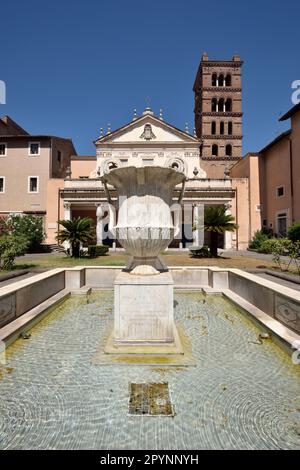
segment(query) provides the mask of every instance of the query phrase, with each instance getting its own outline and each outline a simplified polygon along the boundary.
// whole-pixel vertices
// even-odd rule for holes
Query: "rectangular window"
[[[62,160],[61,156],[62,157],[61,151],[57,151],[57,157],[58,163],[61,163],[61,158]]]
[[[276,188],[276,191],[277,197],[283,197],[285,195],[284,186],[280,186]]]
[[[40,143],[38,142],[30,142],[29,145],[29,155],[40,155]]]
[[[128,159],[121,159],[123,158],[120,159],[121,165],[123,167],[128,166]]]
[[[4,193],[5,191],[5,177],[0,177],[0,193]]]
[[[152,159],[143,158],[142,160],[143,164],[143,166],[153,166],[154,160]]]
[[[38,177],[29,177],[28,180],[28,192],[31,193],[38,193],[39,191],[39,181]]]
[[[278,234],[282,236],[286,236],[287,232],[287,214],[285,213],[281,213],[277,215],[277,230]]]
[[[0,156],[6,156],[7,154],[7,144],[5,143],[0,143]]]

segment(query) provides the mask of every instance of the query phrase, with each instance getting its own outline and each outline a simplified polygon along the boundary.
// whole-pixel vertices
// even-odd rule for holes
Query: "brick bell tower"
[[[230,61],[209,60],[208,55],[204,52],[199,66],[193,89],[195,96],[195,126],[197,136],[200,140],[201,167],[207,172],[207,178],[223,178],[227,175],[229,170],[242,156],[242,95],[241,68],[243,63],[239,55],[234,55]]]

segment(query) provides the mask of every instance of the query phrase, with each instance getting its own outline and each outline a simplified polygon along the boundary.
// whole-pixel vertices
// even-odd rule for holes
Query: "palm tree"
[[[71,247],[71,256],[77,258],[80,256],[80,247],[81,243],[85,243],[93,238],[92,223],[92,219],[88,218],[82,218],[78,217],[78,218],[70,220],[60,220],[57,222],[65,228],[60,230],[57,233],[56,239],[59,241],[64,242],[66,241],[70,243]]]
[[[227,231],[235,231],[238,227],[234,222],[235,220],[233,216],[229,214],[226,214],[226,206],[211,206],[205,208],[204,213],[204,230],[211,233],[210,242],[210,252],[213,257],[218,257],[218,235]]]

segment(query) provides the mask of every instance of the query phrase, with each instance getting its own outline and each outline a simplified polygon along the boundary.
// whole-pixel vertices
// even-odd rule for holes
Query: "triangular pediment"
[[[151,114],[147,114],[140,117],[128,124],[100,138],[95,142],[96,144],[113,143],[135,144],[136,143],[140,144],[145,143],[145,144],[152,143],[193,143],[198,142],[198,139],[183,131],[182,131]]]

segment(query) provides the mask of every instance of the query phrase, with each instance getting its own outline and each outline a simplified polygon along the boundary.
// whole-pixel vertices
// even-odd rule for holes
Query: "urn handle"
[[[186,181],[186,180],[185,178],[182,182],[182,186],[180,194],[178,200],[178,204],[181,204],[182,202],[183,197],[185,189]]]

